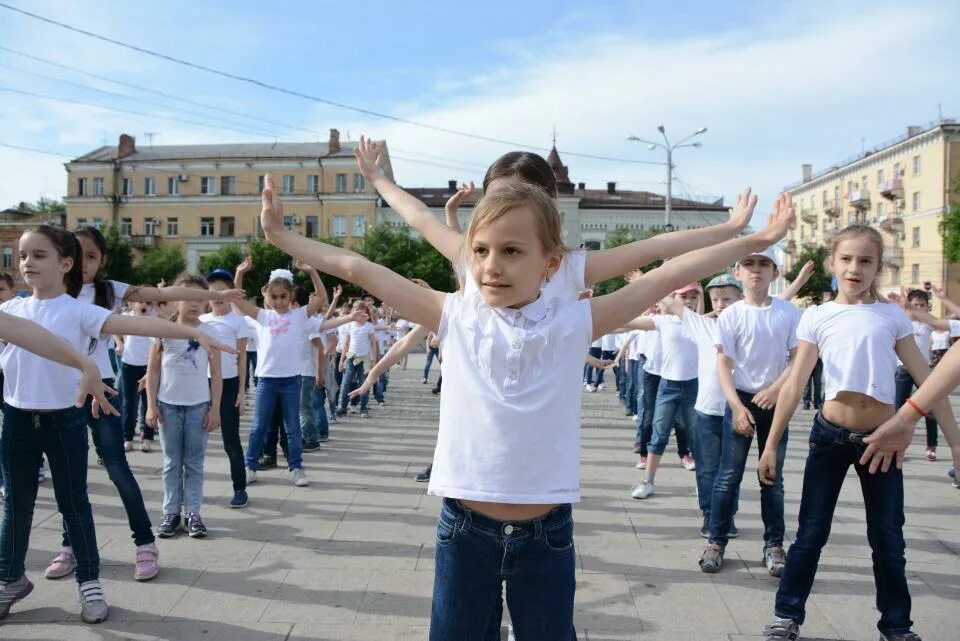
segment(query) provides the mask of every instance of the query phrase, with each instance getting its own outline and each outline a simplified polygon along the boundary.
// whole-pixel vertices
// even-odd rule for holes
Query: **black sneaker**
[[[319,441],[314,443],[305,443],[303,447],[303,452],[311,452],[316,451],[321,449],[321,445],[320,445]]]
[[[803,405],[804,410],[810,410],[811,408],[811,404],[808,402],[804,402]]]
[[[325,443],[329,441],[329,435],[325,434],[319,436],[319,442],[321,443]]]
[[[234,492],[234,495],[229,504],[231,509],[240,509],[246,507],[248,503],[248,496],[246,490],[238,490]]]
[[[186,520],[186,528],[188,535],[192,538],[203,538],[207,536],[207,529],[203,523],[199,514],[193,513],[187,515]]]
[[[430,464],[420,473],[415,476],[415,480],[418,482],[429,482],[431,477],[432,468],[432,464]]]
[[[708,539],[710,535],[710,530],[709,517],[704,515],[701,529],[699,533],[702,538]]]
[[[347,415],[347,411],[344,409],[338,409],[336,412],[336,416],[339,417],[343,417]]]
[[[277,467],[277,462],[275,456],[262,455],[259,460],[258,467],[259,470],[265,470],[275,468]]]
[[[441,390],[441,388],[439,387],[435,387],[431,390],[432,394],[436,395],[440,394]]]
[[[731,524],[727,534],[727,539],[734,539],[739,536],[739,532],[734,521],[731,519]]]
[[[166,514],[164,515],[161,523],[157,529],[157,535],[161,538],[170,538],[174,537],[180,532],[181,526],[181,517],[179,513],[177,514]]]

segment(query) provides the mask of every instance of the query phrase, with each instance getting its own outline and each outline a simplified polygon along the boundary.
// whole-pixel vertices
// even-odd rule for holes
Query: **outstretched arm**
[[[119,333],[127,335],[147,336],[162,338],[187,339],[194,339],[207,351],[222,350],[235,355],[235,346],[227,345],[218,341],[205,332],[196,327],[171,322],[161,318],[144,316],[125,316],[117,314],[111,314],[103,324],[103,333]]]
[[[449,228],[462,235],[462,231],[457,214],[460,205],[464,198],[472,193],[475,188],[473,181],[468,184],[462,184],[445,205],[445,213],[446,223]]]
[[[204,302],[214,300],[230,302],[235,302],[244,298],[243,290],[237,289],[225,290],[221,291],[201,289],[196,287],[166,286],[161,288],[144,286],[142,287],[130,287],[124,300],[132,302],[154,302],[195,301]]]
[[[814,272],[815,268],[814,260],[809,260],[804,265],[794,280],[779,296],[782,300],[788,301],[792,300],[808,281]]]
[[[743,230],[749,222],[757,202],[757,197],[750,194],[752,189],[748,188],[738,196],[735,205],[730,210],[730,217],[727,222],[701,229],[664,233],[651,238],[637,241],[613,249],[587,252],[585,267],[585,280],[587,286],[621,275],[632,269],[660,260],[677,256],[688,252],[715,245],[733,238]]]
[[[946,297],[942,289],[934,286],[932,290],[937,298],[942,302],[944,306],[949,312],[960,316],[960,305],[958,305]]]
[[[232,301],[232,308],[240,314],[256,319],[258,317],[261,310],[258,306],[242,297],[240,299]],[[238,291],[243,292],[243,283],[245,275],[253,266],[251,257],[247,255],[236,269],[235,276],[235,285]]]
[[[421,340],[426,337],[429,330],[421,325],[417,325],[400,340],[395,343],[386,353],[370,370],[361,386],[349,394],[350,398],[368,393],[381,375],[394,365],[400,362],[417,344]]]
[[[908,308],[907,311],[909,316],[913,319],[924,323],[937,330],[950,332],[950,321],[947,319],[938,319],[925,311],[912,309]]]

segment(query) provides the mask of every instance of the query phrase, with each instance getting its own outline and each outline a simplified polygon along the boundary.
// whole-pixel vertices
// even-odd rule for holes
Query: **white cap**
[[[738,261],[738,265],[747,258],[757,256],[761,256],[766,258],[770,260],[773,264],[775,268],[779,269],[779,264],[776,255],[774,247],[770,246],[762,251],[749,254],[743,258]]]

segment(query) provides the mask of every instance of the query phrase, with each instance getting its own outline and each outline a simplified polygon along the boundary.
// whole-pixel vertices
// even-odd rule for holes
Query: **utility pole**
[[[671,217],[672,207],[672,175],[674,167],[672,158],[674,150],[685,147],[699,148],[703,145],[699,142],[686,142],[695,137],[708,131],[706,127],[701,128],[676,143],[671,144],[665,132],[665,127],[661,125],[657,128],[664,139],[663,143],[645,140],[633,135],[627,137],[628,141],[644,143],[648,145],[650,150],[660,148],[666,152],[667,175],[664,226],[664,231],[672,231]]]

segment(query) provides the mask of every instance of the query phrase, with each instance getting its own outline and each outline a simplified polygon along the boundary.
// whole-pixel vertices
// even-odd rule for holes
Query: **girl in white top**
[[[362,320],[352,322],[345,326],[344,342],[340,349],[340,359],[337,367],[343,374],[340,396],[340,406],[337,412],[338,416],[346,415],[349,395],[353,388],[360,385],[365,376],[364,371],[378,360],[378,350],[374,326],[370,321],[369,312],[362,301],[356,301],[353,306],[353,314],[362,314]],[[368,418],[368,395],[361,395],[360,400],[360,417]]]
[[[86,490],[87,456],[86,415],[75,407],[80,376],[75,371],[36,357],[20,349],[8,346],[0,359],[5,374],[4,395],[3,464],[8,483],[0,542],[0,582],[4,583],[0,597],[4,615],[12,602],[27,595],[32,587],[23,574],[36,495],[37,474],[41,453],[46,453],[52,471],[58,504],[68,534],[77,547],[61,550],[78,580],[83,620],[92,623],[104,620],[109,612],[99,580],[99,560],[92,514]],[[182,327],[158,319],[123,316],[102,307],[81,303],[76,298],[82,286],[81,247],[72,233],[56,227],[44,225],[23,234],[19,241],[20,270],[34,295],[15,299],[0,306],[0,310],[41,324],[73,348],[86,352],[103,335],[145,334],[200,339],[207,346],[221,346],[192,328]],[[149,565],[156,575],[156,548],[152,544],[152,563],[141,565],[138,554],[138,572]],[[137,573],[135,578],[153,578]],[[94,406],[90,414],[99,415]]]
[[[148,423],[159,430],[163,456],[162,479],[164,490],[162,521],[157,534],[164,538],[175,536],[181,529],[181,508],[185,516],[183,528],[191,538],[204,538],[208,533],[200,515],[203,498],[204,462],[209,432],[219,429],[222,383],[220,355],[203,349],[197,341],[178,339],[155,339],[152,345],[147,374]],[[203,331],[212,336],[218,336],[216,328],[199,320],[205,306],[201,302],[183,301],[177,303],[174,318],[177,324]],[[186,275],[177,280],[177,287],[207,289],[208,285],[202,277]]]
[[[448,354],[442,366],[449,385],[441,400],[439,435],[429,493],[445,497],[438,534],[431,640],[482,639],[500,600],[501,581],[506,575],[508,600],[518,641],[572,637],[575,566],[570,503],[579,501],[580,395],[583,356],[592,340],[619,327],[678,286],[730,263],[747,248],[759,248],[783,236],[794,218],[789,201],[783,200],[768,229],[677,258],[612,294],[581,301],[561,298],[544,299],[542,287],[560,267],[564,254],[560,217],[553,200],[538,188],[516,184],[485,197],[476,207],[462,252],[476,292],[445,294],[425,289],[351,251],[304,238],[283,228],[282,209],[271,175],[266,177],[261,222],[268,241],[329,273],[362,286],[408,318],[438,332]]]
[[[777,448],[818,357],[822,360],[826,404],[814,420],[804,478],[797,533],[782,573],[776,599],[774,621],[765,629],[766,640],[795,639],[805,616],[805,603],[812,587],[822,548],[826,543],[841,487],[850,465],[855,466],[864,496],[868,539],[872,552],[882,639],[911,639],[911,601],[905,576],[904,511],[903,473],[897,468],[873,475],[860,462],[869,433],[894,414],[894,373],[898,358],[916,381],[922,382],[931,370],[915,344],[910,320],[900,307],[881,301],[875,285],[882,263],[883,239],[875,229],[855,224],[842,231],[834,241],[827,265],[837,278],[839,289],[836,301],[812,307],[805,312],[797,330],[798,346],[793,367],[779,394],[771,430],[757,469],[762,483],[771,484],[777,472]],[[949,405],[945,400],[931,406],[950,441],[960,446],[957,428]]]
[[[150,348],[150,338],[141,336],[124,336],[118,344],[121,360],[120,378],[122,389],[121,399],[123,407],[124,451],[132,451],[139,415],[139,421],[142,427],[141,440],[141,451],[146,452],[151,451],[151,445],[154,438],[154,431],[145,421],[147,401],[145,391],[140,389],[140,382],[146,374]],[[132,316],[148,316],[154,314],[153,304],[148,302],[132,303]]]

